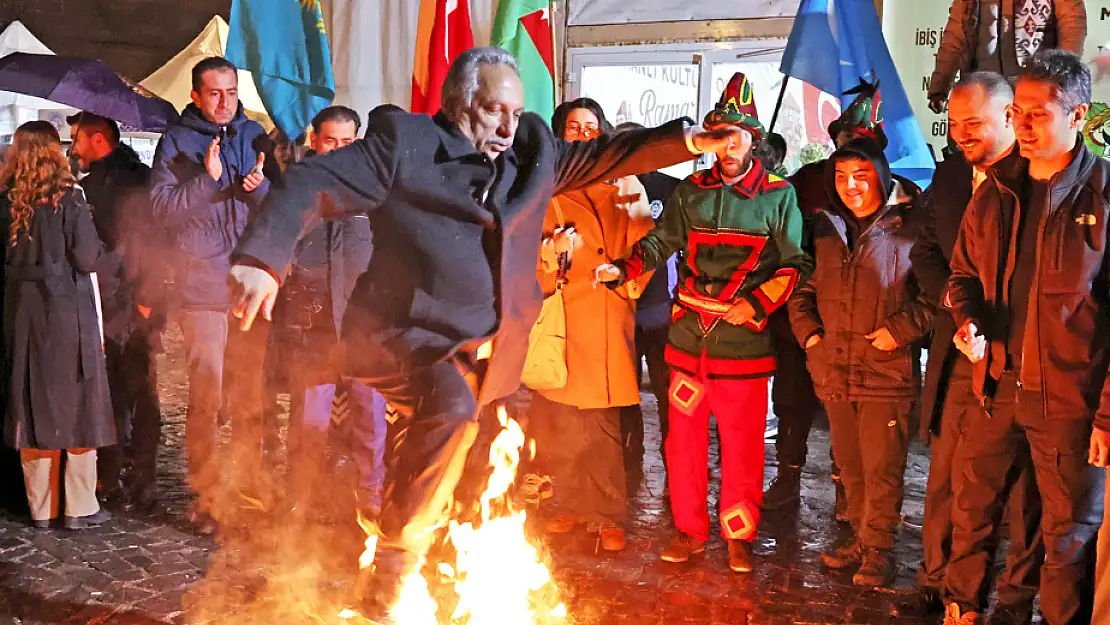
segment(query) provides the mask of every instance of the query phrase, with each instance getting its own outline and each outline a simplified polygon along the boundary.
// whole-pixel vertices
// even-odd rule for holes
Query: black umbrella
[[[173,105],[134,83],[120,76],[99,60],[82,58],[17,52],[0,58],[0,90],[40,97],[114,120],[135,130],[161,132],[179,118]]]

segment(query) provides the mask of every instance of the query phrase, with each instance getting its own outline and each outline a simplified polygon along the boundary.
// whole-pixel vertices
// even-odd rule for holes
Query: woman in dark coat
[[[67,453],[65,480],[65,528],[79,529],[109,520],[96,499],[96,448],[117,443],[107,383],[95,283],[90,272],[103,252],[86,201],[72,174],[55,128],[45,122],[30,122],[19,127],[0,171],[0,209],[7,236],[4,271],[3,372],[8,391],[4,442],[20,450],[33,525],[46,528],[58,514],[61,450]]]

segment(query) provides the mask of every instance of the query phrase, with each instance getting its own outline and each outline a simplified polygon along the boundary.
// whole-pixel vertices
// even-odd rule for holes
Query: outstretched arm
[[[572,142],[556,139],[558,153],[555,194],[560,194],[603,181],[654,171],[689,160],[699,154],[717,151],[732,142],[738,142],[737,134],[743,131],[735,127],[729,126],[708,130],[693,126],[689,119],[675,120],[656,128],[634,130],[603,136],[592,141]]]

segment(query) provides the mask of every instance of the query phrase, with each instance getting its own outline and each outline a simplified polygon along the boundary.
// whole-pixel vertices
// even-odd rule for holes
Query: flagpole
[[[784,74],[781,88],[777,100],[771,122],[768,130],[768,134],[773,133],[785,95],[790,77]]]

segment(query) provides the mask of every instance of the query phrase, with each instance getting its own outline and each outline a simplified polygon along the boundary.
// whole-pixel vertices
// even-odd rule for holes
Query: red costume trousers
[[[720,512],[722,534],[725,538],[752,541],[756,538],[763,491],[764,456],[764,438],[768,408],[768,378],[728,379],[710,378],[706,372],[706,361],[703,356],[697,377],[674,370],[670,390],[670,430],[665,445],[672,512],[677,529],[703,542],[709,539],[710,521],[708,510],[708,464],[710,414],[715,415],[720,446],[721,481]]]

